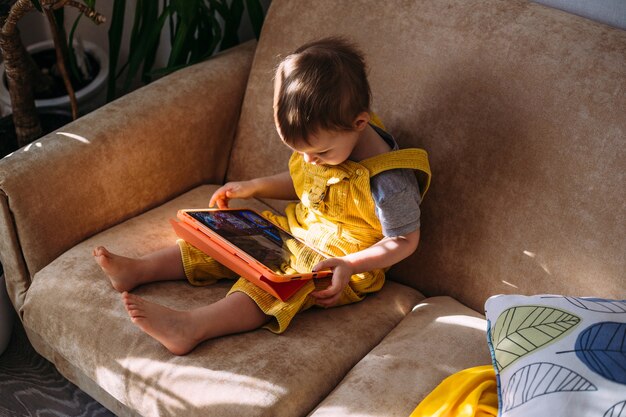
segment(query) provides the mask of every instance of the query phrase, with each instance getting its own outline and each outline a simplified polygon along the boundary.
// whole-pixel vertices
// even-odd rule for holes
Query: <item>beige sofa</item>
[[[119,416],[405,416],[448,374],[490,361],[482,312],[485,298],[498,293],[557,293],[581,296],[623,297],[626,289],[626,209],[624,188],[626,167],[626,32],[522,0],[333,1],[273,0],[259,44],[249,43],[169,76],[100,109],[0,161],[0,252],[10,296],[35,348],[71,380]],[[278,336],[264,330],[208,341],[184,357],[174,356],[130,323],[119,297],[91,257],[91,249],[98,244],[129,255],[141,255],[172,243],[176,238],[168,222],[179,208],[206,207],[216,184],[284,171],[289,153],[275,134],[272,118],[272,71],[279,57],[305,41],[331,34],[346,35],[361,45],[368,57],[375,110],[403,147],[418,146],[429,151],[434,178],[422,208],[422,240],[416,254],[390,270],[384,290],[356,305],[326,310],[316,308],[300,315],[285,334]],[[198,289],[180,281],[141,286],[136,293],[179,310],[203,305],[226,295],[230,282]],[[280,210],[275,200],[236,203]]]

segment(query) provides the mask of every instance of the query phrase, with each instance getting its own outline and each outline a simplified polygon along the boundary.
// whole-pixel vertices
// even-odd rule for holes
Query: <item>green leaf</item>
[[[223,38],[220,46],[220,50],[224,50],[236,45],[239,44],[238,31],[241,23],[241,19],[244,11],[243,0],[232,0],[228,15],[224,16],[225,24]]]
[[[129,50],[129,55],[128,68],[124,85],[124,91],[128,91],[133,80],[140,70],[145,62],[146,57],[152,44],[154,37],[160,35],[163,22],[158,17],[158,2],[138,0],[137,6],[143,5],[139,10],[135,9],[135,23],[131,37],[131,46]],[[142,16],[137,21],[137,12]],[[150,69],[143,69],[146,71]]]
[[[210,0],[209,2],[211,5],[212,9],[215,9],[220,15],[223,19],[226,19],[229,14],[229,9],[226,1],[214,0]]]
[[[168,62],[167,66],[170,67],[182,64],[186,61],[188,50],[186,46],[187,37],[189,33],[189,26],[183,21],[181,21],[177,28],[177,31],[174,38],[174,41]]]
[[[174,35],[176,31],[175,26],[175,13],[170,13],[168,18],[169,30],[170,41],[170,45],[173,44],[174,40]],[[163,8],[164,10],[169,7],[168,4],[168,0],[163,0]]]
[[[196,7],[197,1],[189,0],[171,0],[171,4],[173,8],[178,15],[187,26],[192,26],[192,22],[196,15]]]
[[[144,2],[143,0],[138,0],[135,6],[133,23],[130,40],[129,49],[129,54],[137,49],[137,45],[139,41],[139,35],[141,32],[142,19],[143,15],[142,12],[144,8],[143,6]]]
[[[252,27],[254,33],[256,38],[259,39],[264,20],[264,12],[261,4],[259,0],[246,0],[246,5],[248,14]]]
[[[109,45],[109,73],[107,83],[107,102],[114,100],[116,96],[116,91],[115,93],[117,76],[116,74],[119,57],[124,24],[126,0],[114,0],[111,23],[108,33]]]
[[[142,74],[142,80],[144,83],[148,83],[152,81],[151,71],[154,65],[159,44],[160,37],[163,27],[171,14],[171,8],[167,5],[159,17],[156,23],[152,28],[152,33],[147,45]]]
[[[214,14],[207,14],[199,21],[198,32],[199,32],[198,41],[197,55],[192,57],[189,62],[190,64],[199,62],[213,55],[218,45],[222,38],[221,27]]]
[[[76,79],[78,80],[82,79],[82,75],[78,68],[75,49],[74,48],[74,37],[75,31],[80,21],[82,14],[78,14],[73,24],[68,38],[69,62],[70,70]]]
[[[238,32],[243,14],[247,8],[256,36],[263,22],[264,15],[260,0],[231,0],[136,0],[129,49],[129,58],[120,71],[115,58],[116,65],[114,70],[110,70],[110,74],[121,74],[125,68],[125,77],[124,90],[127,91],[140,70],[143,83],[149,83],[155,76],[167,73],[202,60],[213,54],[218,49],[224,49],[239,44]],[[153,69],[161,38],[161,33],[166,21],[169,26],[171,50],[165,68]],[[110,51],[119,56],[122,30],[120,26],[123,20],[122,16],[113,18],[115,30],[110,31]],[[109,79],[109,98],[114,96],[115,82]],[[159,7],[163,11],[159,16]]]
[[[31,0],[34,6],[39,12],[43,13],[43,9],[41,5],[39,0]]]
[[[501,313],[491,331],[492,344],[494,348],[496,363],[499,371],[505,368],[519,358],[541,347],[551,343],[561,337],[574,327],[580,322],[580,318],[567,312],[553,308],[541,306],[520,306],[507,309]]]

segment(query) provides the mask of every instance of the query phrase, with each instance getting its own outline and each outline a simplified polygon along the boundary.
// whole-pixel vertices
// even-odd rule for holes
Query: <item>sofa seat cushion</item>
[[[491,363],[486,336],[487,325],[483,316],[449,297],[432,297],[424,300],[414,307],[413,311],[377,346],[352,369],[340,384],[316,409],[310,416],[316,417],[347,416],[387,417],[398,416],[407,417],[422,399],[436,387],[446,377],[460,370],[479,365],[486,365]]]
[[[117,293],[92,258],[92,247],[103,245],[120,254],[139,256],[174,243],[176,238],[168,222],[180,208],[205,208],[216,186],[201,186],[155,209],[124,222],[81,243],[62,255],[35,275],[21,312],[27,330],[39,343],[38,350],[56,363],[62,363],[61,369],[70,380],[92,381],[103,389],[89,393],[104,404],[120,404],[117,414],[155,416],[183,415],[188,416],[291,416],[306,415],[337,385],[349,370],[410,312],[412,307],[424,297],[419,292],[398,283],[388,282],[382,291],[355,305],[330,309],[314,309],[301,313],[284,335],[276,335],[264,329],[204,342],[186,356],[176,357],[132,324]],[[225,295],[232,284],[223,281],[209,287],[194,287],[182,280],[145,285],[133,291],[139,295],[176,309],[191,309],[217,300]],[[233,203],[262,210],[268,207],[257,201]]]

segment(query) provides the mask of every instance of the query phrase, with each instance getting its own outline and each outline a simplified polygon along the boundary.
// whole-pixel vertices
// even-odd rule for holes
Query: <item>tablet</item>
[[[280,283],[332,276],[331,270],[311,272],[310,267],[329,257],[306,244],[253,210],[249,209],[187,209],[178,211],[178,219],[202,234],[195,234],[205,243],[198,248],[229,268],[247,278],[252,272],[254,280],[262,279]],[[193,244],[198,242],[188,242]]]

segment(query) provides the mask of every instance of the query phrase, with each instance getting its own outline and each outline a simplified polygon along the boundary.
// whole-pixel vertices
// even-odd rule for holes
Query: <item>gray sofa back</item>
[[[479,311],[488,296],[497,293],[555,293],[623,297],[626,287],[626,227],[625,179],[626,95],[626,32],[524,0],[482,0],[479,7],[471,0],[389,1],[338,2],[333,0],[273,0],[256,54],[226,179],[248,178],[284,171],[290,151],[276,137],[272,116],[272,75],[279,58],[308,40],[329,35],[345,35],[359,44],[368,58],[375,110],[402,147],[422,147],[429,151],[433,173],[431,188],[423,204],[422,239],[417,253],[391,270],[391,277],[430,295],[449,294]]]

